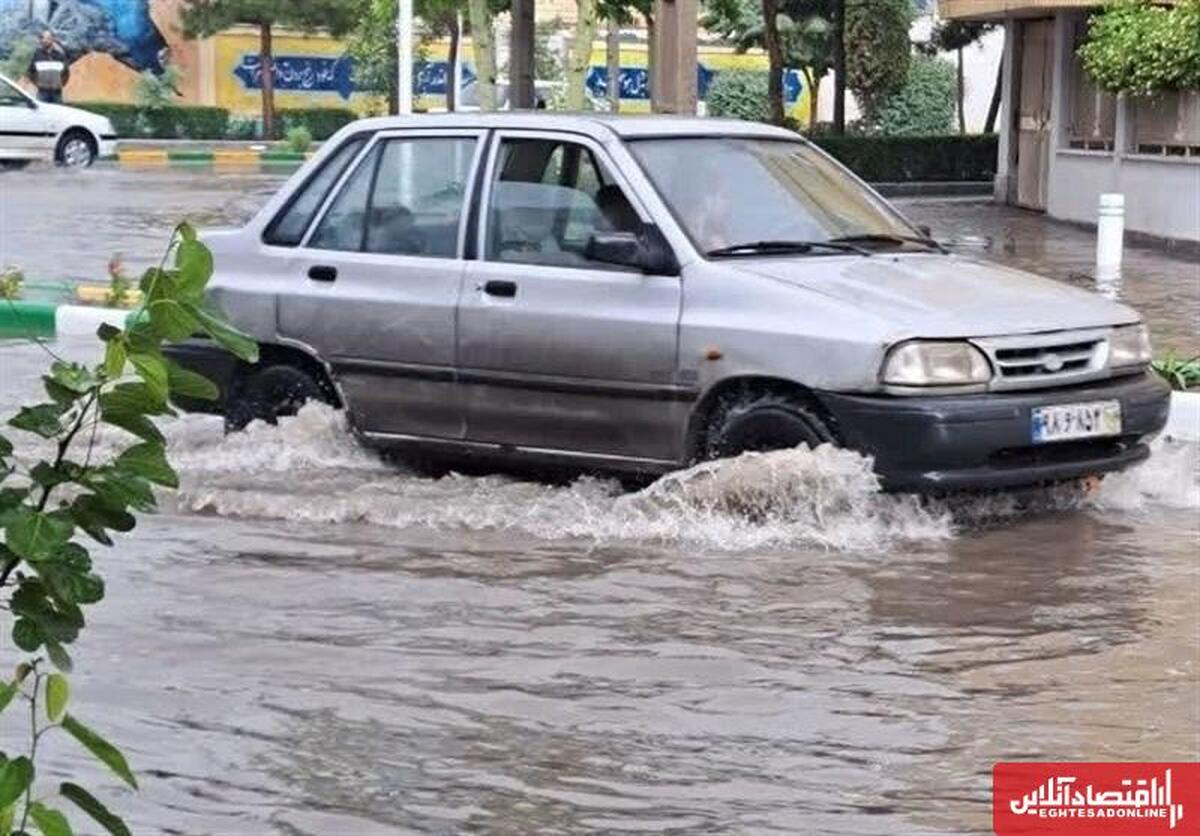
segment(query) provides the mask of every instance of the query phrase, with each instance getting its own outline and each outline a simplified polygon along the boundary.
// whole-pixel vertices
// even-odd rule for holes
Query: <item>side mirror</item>
[[[621,231],[595,233],[590,237],[585,252],[585,257],[593,261],[638,269],[643,273],[657,275],[678,275],[680,268],[668,244],[657,226],[646,224],[639,233]]]

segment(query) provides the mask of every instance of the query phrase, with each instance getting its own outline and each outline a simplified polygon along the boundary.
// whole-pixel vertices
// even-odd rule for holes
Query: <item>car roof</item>
[[[541,111],[505,111],[482,113],[437,113],[369,118],[356,123],[356,127],[378,130],[413,128],[537,129],[570,131],[592,135],[614,134],[628,139],[667,136],[690,137],[713,136],[747,136],[782,139],[800,140],[799,134],[785,129],[761,123],[719,118],[657,114],[568,113]]]

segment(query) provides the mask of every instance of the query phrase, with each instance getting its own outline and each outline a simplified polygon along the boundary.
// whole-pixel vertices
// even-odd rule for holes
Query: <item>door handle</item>
[[[485,283],[482,288],[483,292],[489,295],[500,297],[511,298],[516,296],[518,287],[516,282],[504,280],[490,280]]]
[[[311,280],[325,282],[334,282],[337,278],[338,272],[335,267],[323,265],[314,265],[308,271],[308,276]]]

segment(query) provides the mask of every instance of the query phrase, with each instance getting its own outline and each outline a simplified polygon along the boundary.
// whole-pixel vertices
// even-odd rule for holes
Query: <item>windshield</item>
[[[704,254],[752,242],[821,241],[877,235],[903,238],[915,235],[915,230],[884,202],[870,193],[818,150],[798,141],[728,137],[698,138],[631,140],[629,147],[697,248]]]
[[[24,106],[28,105],[29,101],[28,97],[5,78],[0,76],[0,105],[19,105]]]

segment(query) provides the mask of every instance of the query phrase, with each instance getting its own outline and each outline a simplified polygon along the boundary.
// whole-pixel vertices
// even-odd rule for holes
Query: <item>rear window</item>
[[[276,216],[266,230],[263,237],[265,243],[277,246],[296,247],[302,240],[305,233],[330,191],[362,148],[368,137],[365,133],[350,138],[329,157],[326,161],[293,195],[286,206]]]

